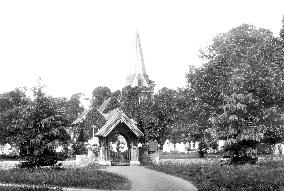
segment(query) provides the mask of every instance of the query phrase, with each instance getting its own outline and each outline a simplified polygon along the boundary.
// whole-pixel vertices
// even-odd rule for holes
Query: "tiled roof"
[[[121,122],[125,123],[130,130],[138,137],[141,137],[145,135],[140,131],[136,125],[135,121],[134,121],[127,117],[121,109],[122,108],[117,108],[105,114],[102,113],[106,120],[106,122],[103,127],[99,129],[99,131],[94,135],[99,136],[101,136],[106,137],[116,126],[118,124]],[[85,118],[86,114],[90,111],[90,107],[89,109],[87,109],[71,124],[73,125],[78,124],[81,120]]]
[[[78,116],[76,120],[75,119],[71,125],[73,125],[77,124],[83,119],[84,119],[87,114],[91,109],[92,108],[87,108],[89,109],[86,109]],[[111,99],[112,98],[108,98],[108,99],[104,101],[102,105],[99,107],[98,111],[104,116],[108,114],[109,113],[105,114],[102,112],[105,110]]]
[[[104,111],[111,100],[111,97],[109,98],[103,102],[101,106],[100,106],[98,110],[100,113],[104,113],[102,112]]]
[[[75,119],[71,125],[73,125],[78,124],[83,118],[84,120],[84,118],[86,115],[90,110],[90,108],[86,109],[80,114],[76,120]]]
[[[114,110],[107,116],[108,119],[106,123],[95,135],[98,136],[106,137],[116,126],[117,125],[121,122],[125,123],[130,130],[138,137],[141,137],[145,135],[138,129],[138,128],[134,122],[128,118],[120,108],[118,108]]]

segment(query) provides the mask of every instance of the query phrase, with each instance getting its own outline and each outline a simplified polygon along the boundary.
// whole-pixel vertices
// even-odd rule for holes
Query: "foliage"
[[[73,153],[75,155],[80,155],[87,154],[87,150],[85,145],[84,142],[77,142],[72,145]]]
[[[134,87],[126,86],[122,91],[122,99],[121,97],[122,107],[123,111],[131,118],[132,118],[137,122],[138,126],[142,131],[145,135],[145,142],[152,140],[156,140],[162,146],[164,142],[170,136],[172,127],[174,123],[176,116],[176,112],[177,112],[175,99],[176,95],[176,91],[167,88],[163,88],[154,95],[148,88],[144,87]]]
[[[92,107],[99,108],[104,101],[105,100],[109,98],[110,96],[111,98],[111,90],[107,87],[103,86],[99,86],[93,90],[92,95]]]
[[[26,107],[27,105],[30,101],[27,97],[25,93],[25,89],[16,88],[16,89],[10,92],[4,93],[0,95],[0,132],[1,130],[0,137],[0,144],[4,144],[8,143],[12,144],[15,142],[9,137],[13,136],[14,132],[9,130],[10,121],[21,120],[21,112],[22,108]]]
[[[87,137],[84,129],[81,129],[79,133],[79,135],[77,139],[77,143],[78,142],[84,143],[88,141],[88,137]]]
[[[199,155],[201,158],[205,157],[205,156],[208,152],[208,150],[209,148],[207,143],[202,139],[199,143],[198,151]]]
[[[72,127],[76,138],[77,137],[80,136],[84,136],[84,142],[86,142],[88,138],[92,138],[93,129],[91,128],[95,128],[95,132],[104,125],[106,121],[104,117],[98,110],[99,108],[106,99],[110,98],[112,94],[109,88],[107,87],[102,86],[98,86],[93,90],[92,95],[91,105],[87,112],[87,113],[84,120],[83,120],[78,124]]]
[[[197,186],[198,190],[205,191],[209,191],[213,190],[218,191],[238,191],[242,190],[244,191],[263,190],[280,191],[284,186],[284,165],[274,165],[271,169],[270,164],[258,166],[256,165],[244,165],[240,166],[224,165],[222,166],[218,164],[212,163],[198,163],[180,164],[176,164],[169,162],[157,165],[152,165],[151,168],[176,176],[180,177],[189,181],[193,182],[193,184]],[[278,168],[273,168],[276,166]],[[277,162],[278,164],[281,162]]]
[[[97,166],[93,165],[91,165],[81,168],[70,168],[63,170],[58,170],[51,168],[29,169],[31,170],[19,169],[16,168],[8,170],[0,170],[0,182],[5,183],[29,184],[38,185],[45,185],[65,187],[76,187],[98,189],[106,189],[104,190],[113,189],[118,189],[123,190],[127,188],[129,189],[129,183],[127,179],[118,175],[114,174],[104,171],[99,170]]]
[[[55,101],[51,97],[47,97],[40,88],[34,90],[35,99],[24,107],[19,108],[17,118],[13,118],[11,122],[7,124],[7,128],[10,134],[9,138],[19,147],[20,151],[20,156],[25,162],[21,163],[23,167],[27,167],[47,165],[52,165],[56,163],[58,159],[57,154],[55,150],[57,146],[62,145],[67,147],[67,143],[70,138],[69,134],[65,131],[65,127],[67,123],[67,121],[62,112],[57,106]]]
[[[282,112],[283,113],[284,96],[283,92],[284,88],[283,46],[280,39],[274,37],[270,31],[265,29],[257,29],[251,25],[244,24],[232,29],[226,33],[220,34],[213,39],[213,43],[206,49],[201,52],[201,57],[204,61],[203,67],[197,68],[191,67],[189,73],[187,74],[188,88],[192,93],[195,101],[193,102],[192,107],[201,112],[196,113],[203,117],[192,118],[196,119],[198,126],[204,128],[203,133],[208,133],[211,138],[228,140],[229,144],[232,144],[231,149],[241,149],[236,151],[230,156],[235,156],[242,155],[260,142],[266,142],[275,143],[284,140]],[[245,145],[245,143],[253,142],[254,144]],[[241,147],[237,146],[239,143]],[[239,151],[246,150],[243,152]]]
[[[107,87],[100,86],[94,89],[93,94],[92,104],[90,109],[86,116],[85,120],[80,123],[77,128],[77,134],[83,129],[86,134],[91,134],[91,127],[95,128],[95,132],[99,128],[103,126],[106,122],[104,116],[98,112],[98,108],[100,107],[104,100],[111,98],[107,106],[103,112],[106,113],[116,108],[121,107],[122,109],[128,116],[136,121],[138,126],[145,135],[144,140],[146,142],[150,140],[156,140],[161,146],[167,138],[171,138],[173,128],[177,115],[176,116],[177,111],[176,100],[177,92],[168,88],[164,88],[159,91],[154,96],[150,88],[144,87],[133,87],[127,86],[123,88],[122,93],[119,90],[112,93]]]
[[[157,92],[158,93],[154,95],[151,106],[147,108],[148,112],[148,117],[146,114],[144,123],[146,124],[147,131],[150,136],[149,137],[154,140],[158,140],[157,141],[161,146],[166,140],[167,138],[171,139],[172,131],[176,118],[177,109],[176,102],[176,91],[167,88],[163,88]]]
[[[70,124],[84,111],[83,105],[82,107],[80,100],[83,95],[82,93],[75,93],[77,94],[73,94],[69,100],[67,100],[65,108],[66,109],[66,113],[68,121]]]

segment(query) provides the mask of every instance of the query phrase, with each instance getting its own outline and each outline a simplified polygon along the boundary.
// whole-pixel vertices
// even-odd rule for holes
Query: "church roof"
[[[90,111],[90,108],[89,108],[87,109],[86,109],[78,116],[76,120],[73,121],[71,125],[73,125],[78,124],[81,120],[85,118],[86,114]]]
[[[94,135],[99,136],[105,137],[108,136],[115,127],[120,123],[125,123],[130,130],[138,137],[141,137],[145,135],[141,132],[133,121],[127,117],[121,109],[122,108],[119,108],[115,109],[110,112],[109,112],[108,116],[106,116],[107,121],[103,127]]]
[[[78,116],[76,120],[73,121],[72,125],[78,124],[81,120],[82,121],[91,109],[92,108],[87,108],[89,109],[86,109]],[[109,99],[105,100],[99,108],[100,109],[96,109],[105,117],[109,114],[107,113],[103,113],[109,103],[111,99],[112,98],[107,98]]]
[[[125,113],[123,112],[121,108],[117,108],[112,110],[107,113],[103,113],[104,108],[108,105],[109,101],[110,100],[106,100],[98,110],[104,116],[106,120],[106,122],[103,127],[99,129],[99,131],[94,135],[99,136],[105,137],[120,123],[125,123],[128,128],[138,137],[141,137],[145,135],[139,130],[134,121],[127,117]],[[91,108],[87,109],[71,124],[73,125],[77,124],[82,120],[84,119],[87,114],[91,109],[89,109]],[[101,108],[101,112],[100,110]]]
[[[111,97],[109,98],[103,102],[103,104],[99,107],[98,111],[101,113],[103,113],[103,111],[104,111],[111,100]]]

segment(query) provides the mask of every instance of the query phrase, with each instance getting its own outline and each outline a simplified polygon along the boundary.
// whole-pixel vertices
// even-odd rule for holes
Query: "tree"
[[[174,90],[166,88],[163,88],[157,92],[158,93],[154,95],[152,102],[152,104],[150,108],[146,108],[144,109],[149,111],[149,116],[146,116],[145,120],[146,128],[148,129],[149,137],[155,140],[161,145],[169,138],[170,139],[174,137],[172,133],[173,127],[175,123],[177,115],[177,105],[176,100],[177,92]],[[171,139],[174,140],[176,139]]]
[[[84,110],[83,106],[81,104],[80,99],[83,94],[81,93],[75,93],[77,94],[73,94],[69,100],[67,101],[66,106],[66,110],[67,118],[70,124],[81,114]]]
[[[280,39],[274,37],[270,31],[265,29],[257,29],[251,25],[244,24],[233,29],[226,33],[219,35],[213,39],[213,43],[206,49],[201,52],[201,56],[204,60],[204,65],[200,68],[191,70],[187,76],[189,89],[193,91],[196,99],[202,105],[206,107],[203,120],[207,123],[207,129],[210,134],[218,139],[228,139],[236,157],[238,157],[260,142],[265,141],[267,135],[273,134],[278,136],[277,141],[283,140],[284,137],[281,132],[283,128],[283,121],[281,117],[283,113],[284,89],[284,61],[283,57],[284,53]],[[238,152],[243,149],[245,152]]]
[[[107,87],[103,86],[99,86],[95,88],[92,93],[92,107],[99,108],[104,101],[110,97],[111,97],[111,90]]]
[[[30,101],[27,97],[25,93],[25,89],[20,88],[16,88],[15,90],[0,95],[0,132],[1,130],[0,138],[0,144],[11,143],[9,144],[14,144],[14,142],[10,137],[15,133],[9,130],[9,126],[12,120],[13,121],[19,119],[21,119],[21,112],[20,112]]]
[[[148,133],[144,122],[146,117],[149,113],[149,109],[147,112],[146,108],[149,108],[151,104],[151,99],[144,99],[142,102],[142,95],[146,96],[150,98],[151,96],[146,87],[135,87],[127,86],[122,89],[122,96],[120,100],[122,109],[126,114],[126,115],[132,119],[134,119],[137,123],[138,128],[143,132],[145,136],[143,141],[146,142],[148,141]]]
[[[45,95],[40,87],[33,90],[35,99],[28,104],[18,109],[17,117],[13,117],[15,118],[6,126],[10,133],[10,138],[20,149],[20,156],[25,162],[21,163],[23,167],[41,166],[49,165],[53,165],[59,160],[59,156],[55,150],[58,147],[56,146],[63,145],[66,149],[68,141],[70,138],[69,134],[66,132],[65,128],[68,121],[67,120],[62,112],[58,107],[54,99]]]
[[[176,91],[166,88],[162,88],[157,94],[153,95],[151,91],[146,87],[134,87],[126,86],[122,91],[122,103],[123,109],[129,117],[133,119],[137,122],[138,126],[145,135],[144,141],[147,142],[150,140],[155,140],[162,146],[164,142],[167,138],[170,138],[171,130],[175,120],[177,110],[176,109],[176,101],[175,103],[176,95]]]

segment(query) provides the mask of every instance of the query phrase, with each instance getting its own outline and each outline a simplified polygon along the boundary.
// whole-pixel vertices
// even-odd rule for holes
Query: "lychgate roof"
[[[125,123],[128,128],[138,137],[141,137],[145,135],[141,132],[133,121],[127,117],[121,109],[122,108],[118,108],[113,110],[107,115],[104,117],[108,120],[107,121],[103,127],[94,135],[99,136],[105,137],[109,135],[116,126],[120,123]]]

